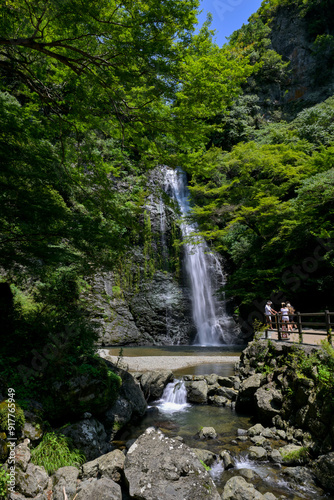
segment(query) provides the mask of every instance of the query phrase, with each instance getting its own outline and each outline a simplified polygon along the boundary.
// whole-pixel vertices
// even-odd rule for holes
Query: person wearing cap
[[[268,324],[272,330],[272,319],[271,315],[273,314],[277,314],[277,312],[271,307],[272,303],[271,301],[267,301],[267,303],[265,306],[265,310],[266,324]]]

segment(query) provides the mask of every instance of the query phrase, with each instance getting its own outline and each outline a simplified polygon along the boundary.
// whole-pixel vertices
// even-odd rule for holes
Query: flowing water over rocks
[[[211,252],[205,240],[199,236],[195,236],[199,229],[194,222],[189,222],[186,217],[190,215],[189,192],[187,185],[186,174],[180,170],[173,170],[164,166],[164,187],[166,192],[177,201],[183,218],[181,222],[181,230],[184,241],[185,257],[185,265],[191,286],[192,311],[194,323],[197,331],[193,344],[208,345],[232,344],[236,336],[236,326],[232,317],[227,314],[224,300],[219,300],[216,293],[225,283],[225,276],[220,262],[217,256]]]

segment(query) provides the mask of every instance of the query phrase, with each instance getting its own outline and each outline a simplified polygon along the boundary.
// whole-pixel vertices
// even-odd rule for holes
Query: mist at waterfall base
[[[182,217],[180,226],[184,242],[185,270],[190,283],[193,321],[197,332],[193,344],[204,346],[216,346],[236,343],[237,327],[232,317],[227,314],[225,299],[218,300],[218,291],[224,286],[226,279],[220,262],[217,256],[211,251],[203,238],[197,235],[199,229],[196,223],[186,220],[192,211],[189,202],[190,195],[187,185],[187,176],[181,169],[172,169],[164,166],[164,189],[167,194],[176,201],[179,207]]]

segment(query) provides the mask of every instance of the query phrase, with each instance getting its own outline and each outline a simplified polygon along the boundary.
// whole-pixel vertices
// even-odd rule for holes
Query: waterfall
[[[185,385],[183,380],[177,379],[172,382],[167,384],[165,388],[161,398],[159,401],[158,408],[164,411],[171,412],[180,411],[189,406],[190,406],[187,402],[187,393]]]
[[[235,336],[235,325],[233,319],[227,315],[224,301],[217,298],[216,293],[225,282],[225,277],[220,263],[216,255],[211,251],[203,238],[199,236],[189,238],[198,231],[198,225],[187,221],[186,216],[190,214],[189,193],[187,186],[186,174],[179,169],[174,170],[164,166],[164,188],[167,194],[176,200],[179,206],[182,216],[181,229],[184,240],[185,258],[185,268],[190,281],[193,318],[197,333],[194,341],[195,345],[214,346],[232,343]]]

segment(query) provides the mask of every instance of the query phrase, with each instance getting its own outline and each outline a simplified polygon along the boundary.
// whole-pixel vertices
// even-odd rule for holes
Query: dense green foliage
[[[229,48],[243,48],[255,70],[243,86],[243,92],[225,113],[217,114],[214,120],[224,127],[222,131],[216,130],[212,136],[206,152],[197,164],[190,167],[191,179],[191,190],[194,200],[193,215],[200,224],[201,233],[225,256],[229,269],[229,277],[225,291],[234,298],[245,319],[253,309],[263,311],[263,301],[270,297],[275,307],[279,309],[281,300],[288,299],[301,311],[334,310],[333,228],[333,146],[334,142],[333,129],[334,98],[330,97],[324,102],[302,110],[291,120],[296,107],[291,102],[291,111],[284,100],[284,93],[289,81],[289,66],[270,46],[270,31],[277,13],[304,17],[310,42],[314,42],[314,54],[318,57],[322,76],[324,64],[328,69],[327,58],[330,50],[333,31],[330,20],[326,23],[328,2],[269,0],[263,2],[258,12],[251,17],[248,23],[230,37]]]
[[[5,469],[0,468],[0,499],[7,499],[8,495],[8,481],[10,480],[10,476],[9,475],[6,471]]]
[[[332,118],[334,109],[334,101],[332,97],[324,103],[300,113],[292,123],[271,124],[259,130],[253,130],[253,140],[236,144],[230,152],[223,152],[217,149],[210,149],[202,162],[193,172],[191,189],[196,201],[194,213],[200,222],[205,236],[213,242],[216,248],[228,256],[231,266],[231,274],[227,290],[244,304],[270,296],[274,292],[282,292],[289,298],[301,304],[305,294],[312,292],[313,311],[327,306],[333,308],[333,261],[331,240],[333,236],[332,228],[334,187]]]
[[[210,135],[216,127],[212,120],[218,110],[225,110],[240,92],[240,85],[253,71],[242,48],[221,49],[213,43],[208,22],[194,35],[198,0],[158,0],[85,2],[81,0],[5,0],[0,11],[0,229],[0,313],[7,335],[1,347],[2,386],[15,385],[19,399],[40,397],[51,417],[57,415],[50,382],[61,384],[78,375],[82,366],[96,370],[93,356],[97,325],[88,314],[83,292],[89,287],[87,280],[98,271],[113,269],[138,240],[146,244],[149,267],[143,273],[150,277],[156,264],[149,254],[149,234],[143,214],[147,195],[147,170],[163,162],[181,165],[195,163],[205,149]],[[113,385],[101,366],[99,374],[103,380],[101,395],[107,395]]]
[[[278,0],[265,0],[260,10],[221,48],[214,44],[208,22],[194,35],[198,0],[157,0],[84,2],[80,0],[5,0],[0,13],[0,316],[8,336],[1,346],[2,385],[16,384],[19,398],[32,398],[38,393],[44,395],[47,406],[46,379],[61,382],[79,374],[82,366],[91,371],[97,369],[93,355],[97,332],[84,300],[89,278],[98,271],[116,268],[120,274],[114,292],[120,296],[126,287],[136,289],[141,274],[148,279],[162,263],[151,248],[154,240],[145,206],[148,195],[147,172],[161,163],[183,167],[190,175],[195,214],[202,233],[227,260],[229,275],[226,290],[243,312],[254,309],[254,303],[277,294],[277,303],[286,295],[300,310],[333,308],[333,192],[334,98],[299,113],[292,122],[288,120],[279,104],[289,80],[289,64],[270,47],[271,19],[282,6],[292,8],[307,21],[315,54],[333,59],[333,27],[324,12],[331,2]],[[144,247],[145,261],[142,271],[125,265],[125,257],[138,242]],[[180,265],[177,254],[172,256],[170,266],[176,274]],[[102,367],[100,373],[109,391],[113,385]],[[50,402],[50,413],[57,412]]]
[[[61,434],[58,434],[51,432],[44,435],[42,440],[37,447],[32,450],[31,455],[31,460],[34,464],[45,468],[47,472],[51,475],[59,468],[69,466],[75,466],[79,468],[86,460],[86,458],[83,453],[78,450],[73,448],[68,438],[67,438]]]

